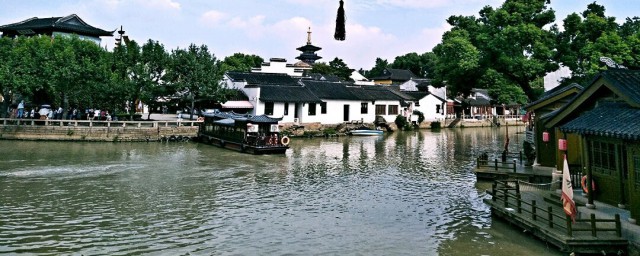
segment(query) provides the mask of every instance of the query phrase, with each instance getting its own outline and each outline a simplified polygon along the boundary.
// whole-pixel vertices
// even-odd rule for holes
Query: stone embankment
[[[197,136],[198,126],[199,121],[107,121],[51,120],[9,119],[0,119],[0,139],[17,140],[42,140],[65,141],[110,141],[114,142],[125,141],[154,141],[184,139],[190,139]]]

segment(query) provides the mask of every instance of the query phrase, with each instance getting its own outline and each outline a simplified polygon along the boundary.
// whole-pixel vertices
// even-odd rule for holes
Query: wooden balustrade
[[[536,222],[542,223],[550,228],[564,232],[569,236],[574,236],[574,232],[590,232],[592,237],[597,237],[599,232],[615,232],[618,237],[622,237],[620,214],[615,214],[614,219],[596,219],[595,214],[591,214],[589,219],[576,219],[574,224],[570,218],[560,209],[561,214],[554,212],[552,206],[542,207],[534,199],[530,202],[523,200],[520,191],[519,181],[496,180],[492,185],[491,195],[494,202],[502,201],[502,205],[506,208],[515,207],[518,214],[529,214],[532,220]],[[605,223],[615,223],[615,228],[610,227]],[[509,184],[515,183],[515,186]]]

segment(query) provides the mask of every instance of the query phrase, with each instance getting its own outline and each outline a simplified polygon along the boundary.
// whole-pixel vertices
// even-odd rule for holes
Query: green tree
[[[372,78],[377,77],[383,75],[384,70],[389,67],[389,65],[388,61],[380,58],[376,58],[375,64],[370,71],[363,73],[364,76],[368,78]]]
[[[557,60],[572,71],[572,77],[562,82],[565,83],[584,83],[594,75],[602,70],[606,69],[606,65],[600,61],[600,57],[608,57],[621,64],[629,61],[633,59],[630,55],[631,51],[624,41],[622,37],[618,34],[619,26],[616,22],[614,17],[605,17],[605,7],[591,2],[581,16],[575,13],[568,15],[563,21],[564,30],[558,34]],[[627,29],[631,29],[631,24]]]
[[[325,75],[332,75],[337,77],[345,81],[352,81],[351,76],[353,69],[350,69],[347,65],[343,60],[336,57],[331,62],[330,60],[329,64],[322,62],[315,63],[309,73],[313,73]]]
[[[436,58],[435,54],[431,52],[427,52],[420,55],[414,52],[415,53],[410,53],[400,56],[396,57],[391,65],[390,64],[391,68],[400,69],[404,69],[409,70],[420,77],[426,78],[433,70],[435,66],[435,62]]]
[[[215,56],[209,52],[206,45],[198,46],[192,44],[186,49],[177,49],[172,51],[171,56],[172,61],[167,75],[176,92],[183,96],[183,99],[190,102],[191,110],[194,109],[196,99],[207,97],[212,100],[220,102],[225,102],[230,93],[221,84],[222,74],[219,62]],[[190,118],[194,118],[192,110]]]
[[[459,94],[464,96],[468,96],[477,80],[481,78],[483,71],[480,62],[480,51],[474,46],[469,37],[469,33],[465,30],[458,29],[446,32],[443,36],[443,41],[434,48],[434,52],[438,57],[434,71],[434,78],[433,85],[439,87],[447,85],[449,97],[453,98]]]
[[[45,101],[50,102],[51,98],[47,98],[48,93],[51,89],[51,74],[59,67],[54,67],[46,64],[50,62],[51,55],[52,41],[51,37],[19,37],[14,39],[14,47],[12,52],[13,60],[12,70],[14,78],[13,81],[13,94],[36,102]]]
[[[222,73],[229,71],[250,72],[252,68],[256,67],[260,67],[260,65],[264,62],[263,58],[256,55],[251,55],[240,53],[236,53],[231,56],[225,57],[221,64],[221,69]]]
[[[15,64],[13,58],[14,42],[11,38],[5,37],[0,37],[0,99],[3,99],[2,106],[2,111],[0,111],[0,117],[6,117],[8,113],[7,112],[12,96],[10,92],[12,91],[14,83],[15,75],[14,77],[13,67]]]
[[[331,75],[333,74],[333,70],[331,66],[324,62],[316,62],[312,67],[312,69],[310,70],[310,74],[311,73],[326,75]]]
[[[351,76],[351,75],[354,70],[349,68],[348,66],[343,60],[336,57],[331,61],[329,62],[329,66],[331,67],[333,74],[334,75],[345,81],[352,81]]]
[[[553,60],[555,53],[555,41],[557,30],[552,24],[555,19],[554,11],[547,9],[548,0],[507,0],[500,8],[494,9],[489,6],[483,8],[479,13],[479,19],[472,16],[451,16],[447,21],[453,28],[444,36],[442,42],[433,50],[437,57],[437,61],[434,78],[441,85],[446,83],[452,94],[467,94],[474,87],[491,89],[495,84],[484,84],[488,81],[500,81],[504,84],[520,87],[524,95],[530,100],[534,100],[538,97],[539,89],[533,81],[553,71],[557,70],[558,66]],[[500,95],[501,90],[491,90],[499,95],[490,95],[505,102],[500,103],[520,102],[522,97],[510,97],[506,95]],[[464,66],[455,69],[455,62]],[[463,51],[459,53],[454,52],[455,47]],[[456,75],[467,76],[464,78],[455,78]],[[465,61],[462,55],[470,58]]]

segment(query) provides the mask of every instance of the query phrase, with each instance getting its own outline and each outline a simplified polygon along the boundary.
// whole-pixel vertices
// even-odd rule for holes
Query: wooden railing
[[[0,118],[0,122],[4,126],[56,126],[65,127],[63,126],[72,127],[133,127],[140,128],[147,127],[145,128],[167,127],[190,126],[196,126],[203,121],[190,120],[160,121],[107,121],[85,120],[59,120],[47,119],[43,120],[39,119],[22,119]]]
[[[551,229],[559,230],[560,232],[564,232],[569,236],[573,236],[575,232],[590,232],[592,237],[597,237],[599,232],[615,232],[618,237],[622,237],[620,214],[615,214],[614,219],[596,219],[595,214],[591,214],[589,219],[576,219],[573,225],[571,218],[565,214],[559,214],[553,211],[553,206],[542,207],[537,204],[536,199],[529,202],[523,201],[520,191],[520,181],[514,180],[509,181],[505,180],[496,180],[492,185],[491,196],[492,194],[492,201],[497,202],[502,201],[505,208],[515,207],[515,211],[519,214],[528,214],[533,221],[539,222]],[[607,223],[614,223],[616,227],[607,227]],[[516,184],[514,186],[509,184]]]
[[[517,164],[515,159],[512,160],[512,162],[499,162],[497,158],[492,161],[487,159],[485,159],[482,157],[477,157],[476,162],[477,168],[485,167],[494,168],[496,171],[500,169],[505,169],[512,170],[515,174]]]

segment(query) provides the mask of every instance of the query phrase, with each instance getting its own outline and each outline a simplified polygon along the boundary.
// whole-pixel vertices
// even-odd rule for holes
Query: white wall
[[[263,65],[259,68],[253,68],[250,72],[259,73],[269,73],[286,74],[293,77],[301,77],[305,69],[309,69],[311,68],[300,67],[296,67],[291,64],[287,64],[285,59],[280,59],[276,60],[272,58],[267,65]]]
[[[445,119],[446,115],[446,102],[442,101],[433,95],[430,94],[418,101],[420,106],[415,106],[414,109],[422,112],[424,116],[426,121],[430,122]],[[437,105],[440,105],[440,113],[436,113]]]

